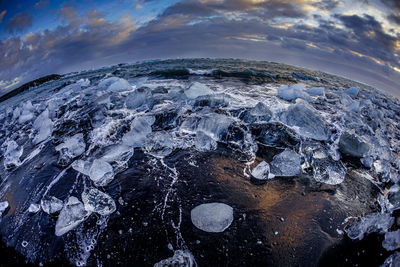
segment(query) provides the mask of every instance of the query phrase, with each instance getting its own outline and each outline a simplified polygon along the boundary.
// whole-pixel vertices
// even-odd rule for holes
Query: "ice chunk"
[[[13,111],[13,117],[12,117],[14,121],[20,116],[21,112],[20,108],[18,107],[16,107]]]
[[[40,210],[41,206],[38,204],[33,203],[33,204],[30,205],[28,209],[28,212],[32,213],[36,213]]]
[[[77,92],[82,89],[81,82],[82,79],[74,83],[68,85],[61,89],[56,95],[56,96],[60,96],[65,97],[70,95],[74,92]]]
[[[89,174],[92,163],[88,162],[89,161],[79,160],[75,160],[71,165],[73,169],[85,175],[89,176]]]
[[[9,169],[20,165],[21,164],[20,157],[22,156],[23,152],[23,146],[19,147],[17,143],[16,142],[12,140],[7,143],[7,148],[5,153],[4,154],[4,167],[7,169]]]
[[[86,219],[91,213],[85,209],[83,203],[79,201],[76,197],[71,196],[61,211],[58,217],[55,228],[55,235],[60,236],[64,234],[73,229]]]
[[[47,108],[49,112],[49,118],[52,119],[56,118],[57,111],[59,108],[63,103],[62,99],[56,98],[50,98],[47,102]]]
[[[342,93],[340,96],[340,103],[347,109],[354,112],[359,112],[360,110],[360,102],[356,100],[353,100],[348,94]]]
[[[400,187],[398,184],[394,184],[389,190],[387,194],[387,205],[386,203],[387,208],[389,211],[393,211],[399,209],[400,209]]]
[[[270,174],[270,167],[268,163],[264,161],[263,161],[260,163],[252,170],[251,175],[255,178],[259,180],[264,180],[271,179],[275,177],[271,172]]]
[[[134,151],[131,147],[124,145],[113,145],[106,148],[104,156],[100,159],[102,159],[107,162],[110,163],[118,162],[123,164],[123,163],[128,161],[131,156],[132,156]]]
[[[200,96],[195,99],[194,107],[198,107],[198,106],[202,107],[206,106],[211,107],[224,107],[228,106],[232,99],[229,95],[223,93],[221,94],[216,94]]]
[[[63,201],[53,196],[51,197],[45,197],[41,200],[41,204],[42,210],[48,214],[52,214],[57,212],[61,210],[62,209],[64,205]]]
[[[91,188],[87,191],[82,192],[82,200],[84,204],[84,206],[86,210],[91,212],[95,212],[101,215],[108,215],[112,213],[116,210],[116,205],[114,200],[108,195],[95,188]]]
[[[84,141],[83,134],[81,133],[76,134],[76,135],[66,138],[63,143],[55,147],[56,151],[61,151],[60,153],[66,156],[67,157],[72,159],[81,155],[85,152],[86,145]]]
[[[383,178],[387,178],[389,176],[390,172],[390,164],[383,160],[376,160],[375,162],[374,160],[373,166],[376,174]]]
[[[400,249],[400,230],[396,230],[398,231],[388,232],[387,233],[386,232],[384,241],[382,242],[382,246],[387,250],[389,251],[398,249],[399,247]]]
[[[358,87],[353,87],[346,89],[344,92],[353,97],[357,97],[360,90],[360,88]]]
[[[260,102],[256,105],[256,106],[250,109],[245,111],[240,117],[243,121],[247,123],[251,123],[259,121],[264,121],[266,122],[270,120],[272,116],[272,112],[269,109],[264,103]]]
[[[162,260],[154,265],[154,267],[173,267],[171,266],[178,267],[192,267],[197,266],[196,262],[192,254],[187,250],[175,250],[174,253],[173,257],[172,257]]]
[[[368,156],[361,158],[360,161],[365,167],[369,169],[370,168],[372,167],[374,161],[373,157],[369,156]]]
[[[49,111],[50,110],[46,109],[37,117],[33,124],[33,126],[38,132],[36,136],[33,141],[34,144],[38,144],[46,139],[51,136],[53,125],[52,121],[49,117]]]
[[[289,147],[293,147],[297,146],[300,142],[300,137],[295,131],[284,124],[279,122],[269,122],[267,123],[259,123],[251,125],[251,129],[253,136],[255,136],[257,141],[269,146],[284,148]]]
[[[386,259],[384,263],[381,267],[399,267],[400,265],[400,252],[396,252],[390,256]]]
[[[122,138],[122,140],[123,144],[132,147],[140,147],[144,146],[146,138],[147,135],[152,132],[152,130],[151,126],[155,121],[155,117],[153,116],[139,116],[141,117],[136,117],[132,122],[131,126],[131,130],[125,134]]]
[[[206,151],[215,150],[217,147],[217,142],[209,136],[202,131],[197,131],[195,141],[195,147],[200,151]]]
[[[316,140],[320,141],[324,141],[328,139],[330,134],[328,129],[326,125],[319,115],[317,111],[303,101],[289,107],[287,111],[282,114],[282,121],[288,125],[293,127],[300,135]]]
[[[278,89],[278,97],[285,100],[290,101],[295,100],[298,98],[308,99],[309,98],[308,94],[303,91],[305,85],[301,83],[297,84],[281,85]]]
[[[104,186],[108,184],[114,177],[114,172],[112,166],[107,162],[101,159],[95,159],[89,171],[89,175],[90,179],[94,182],[96,186]]]
[[[90,84],[90,80],[86,78],[81,78],[83,79],[79,79],[77,82],[77,84],[78,84],[83,87],[89,86]]]
[[[228,130],[229,126],[233,123],[233,119],[225,115],[214,113],[216,114],[208,114],[201,118],[198,124],[197,130],[203,131],[206,134],[212,138],[217,141],[222,141],[227,138]]]
[[[262,102],[258,102],[255,107],[252,108],[249,113],[252,116],[257,117],[258,120],[267,121],[272,117],[272,113],[268,107],[263,103]]]
[[[8,201],[3,201],[1,202],[0,203],[0,217],[2,216],[5,211],[6,211],[9,206],[9,205]]]
[[[98,87],[101,89],[106,89],[109,91],[114,92],[130,90],[132,89],[132,87],[129,83],[129,82],[124,79],[116,77],[110,77],[105,79],[98,84]]]
[[[346,173],[346,169],[340,160],[337,161],[332,158],[326,150],[325,152],[322,148],[314,151],[312,156],[311,165],[313,169],[313,176],[316,181],[324,183],[333,185],[340,184],[344,180]]]
[[[135,109],[145,105],[148,97],[151,96],[146,88],[138,88],[133,92],[129,94],[126,98],[126,107],[129,109]]]
[[[209,203],[205,204],[202,204],[198,206],[191,210],[191,220],[194,225],[199,229],[208,232],[212,232],[216,233],[218,232],[222,232],[230,226],[233,220],[233,208],[223,203]]]
[[[121,91],[132,90],[132,87],[127,80],[120,78],[118,78],[118,79],[112,82],[110,86],[109,84],[108,91],[116,92]]]
[[[34,109],[32,104],[31,101],[26,101],[22,106],[22,111],[20,115],[19,116],[18,120],[20,124],[22,124],[26,122],[31,120],[34,116],[33,111]]]
[[[271,163],[270,162],[271,173],[275,175],[276,176],[296,176],[300,174],[301,172],[301,156],[295,152],[291,150],[287,149],[285,149],[281,154],[275,155]]]
[[[368,153],[370,149],[370,147],[366,140],[365,140],[354,133],[352,133],[347,131],[343,133],[342,133],[339,140],[339,149],[341,153],[355,157],[361,158],[366,156]]]
[[[364,234],[368,234],[374,232],[381,233],[385,233],[391,227],[394,222],[394,218],[390,214],[386,213],[372,213],[363,217],[358,221],[354,222],[344,229],[345,231],[351,239],[357,239],[361,240],[364,236]]]
[[[157,108],[155,108],[155,114],[154,112],[155,121],[152,127],[153,130],[168,130],[174,128],[177,124],[179,120],[178,119],[181,113],[180,109],[176,107],[166,106],[160,106]]]
[[[98,85],[99,88],[102,89],[108,88],[110,86],[115,82],[116,82],[121,78],[115,77],[111,77],[107,78],[101,81]]]
[[[186,118],[185,118],[182,123],[180,127],[180,129],[182,132],[189,133],[193,134],[196,133],[196,132],[200,118],[195,116],[190,116]]]
[[[214,93],[214,91],[210,89],[207,85],[198,82],[194,82],[184,93],[185,93],[186,97],[190,99],[194,99],[200,96],[209,95]]]
[[[148,152],[153,155],[157,157],[163,157],[168,155],[173,151],[174,145],[174,139],[172,133],[164,131],[160,131],[158,132],[153,132],[147,135],[145,147],[147,151]]]
[[[325,89],[322,87],[312,87],[314,88],[310,88],[305,91],[310,95],[317,96],[324,96],[325,94]]]

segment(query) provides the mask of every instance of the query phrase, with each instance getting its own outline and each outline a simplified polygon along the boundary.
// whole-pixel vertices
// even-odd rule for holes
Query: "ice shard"
[[[88,217],[92,213],[85,209],[83,203],[79,201],[76,197],[71,196],[61,211],[58,217],[55,228],[55,235],[59,236],[63,235],[76,227]]]
[[[108,184],[114,177],[114,172],[112,166],[107,162],[101,159],[95,159],[92,164],[89,171],[89,176],[92,181],[98,186],[104,186]]]

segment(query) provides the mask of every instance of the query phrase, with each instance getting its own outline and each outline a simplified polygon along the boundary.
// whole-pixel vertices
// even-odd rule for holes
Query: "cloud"
[[[5,27],[5,28],[9,33],[22,32],[27,28],[31,26],[32,24],[32,17],[26,13],[18,13],[8,21]]]
[[[14,78],[13,80],[9,81],[0,80],[0,88],[4,88],[7,89],[17,85],[20,84],[20,80],[19,77]]]
[[[77,13],[75,9],[73,7],[69,6],[63,6],[58,12],[59,17],[64,21],[64,22],[69,23],[73,21],[77,18]]]
[[[400,1],[396,0],[382,0],[382,2],[392,8],[396,8],[396,9],[400,10]]]
[[[256,16],[270,19],[276,17],[280,17],[297,18],[305,16],[306,12],[304,8],[307,1],[301,0],[202,0],[198,1],[184,1],[169,8],[176,13],[182,13],[193,12],[190,10],[213,12],[217,12],[221,14],[227,14],[231,12],[247,13],[247,15]],[[167,10],[164,15],[169,15],[169,10]]]
[[[363,18],[356,15],[351,16],[339,16],[339,18],[347,28],[353,32],[350,36],[352,41],[346,43],[349,48],[360,53],[374,58],[378,60],[391,63],[398,66],[400,61],[400,57],[394,55],[396,46],[399,39],[384,32],[381,23],[377,21],[374,17],[365,14]]]
[[[316,3],[314,4],[320,9],[323,11],[329,11],[336,8],[340,6],[341,2],[338,0],[323,0]]]
[[[0,12],[0,24],[1,24],[4,17],[7,11],[6,10],[2,10],[4,11]]]
[[[25,81],[55,72],[60,73],[98,67],[104,65],[154,58],[195,57],[235,57],[282,62],[326,71],[369,83],[382,88],[397,88],[400,81],[400,74],[394,71],[394,67],[400,68],[400,60],[398,50],[400,46],[399,37],[385,32],[382,22],[369,15],[317,15],[308,8],[317,1],[311,0],[282,1],[274,0],[265,1],[259,0],[184,0],[169,7],[151,21],[138,27],[130,16],[126,16],[114,21],[107,20],[105,14],[93,9],[80,17],[72,6],[63,6],[57,13],[63,23],[54,29],[12,37],[0,42],[0,80],[9,81],[17,77]],[[338,11],[339,1],[318,1],[317,9]]]
[[[391,13],[388,17],[389,20],[399,25],[400,25],[400,12],[398,15],[392,14]]]
[[[44,9],[48,7],[49,5],[49,0],[40,0],[39,2],[35,3],[34,7],[37,9]]]
[[[95,10],[92,10],[85,14],[83,18],[78,18],[74,10],[68,9],[63,9],[60,13],[68,19],[69,23],[57,27],[53,30],[46,30],[42,32],[30,33],[20,37],[11,37],[0,42],[0,80],[10,80],[9,77],[20,77],[24,81],[50,73],[76,70],[77,66],[82,66],[88,68],[94,67],[91,63],[96,62],[99,64],[108,64],[105,58],[121,53],[121,46],[135,29],[135,25],[130,18],[126,16],[117,21],[111,22],[104,19],[104,15]]]

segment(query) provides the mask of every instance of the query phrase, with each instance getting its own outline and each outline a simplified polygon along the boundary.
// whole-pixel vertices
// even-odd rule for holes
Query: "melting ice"
[[[0,109],[0,160],[4,167],[0,174],[2,179],[0,214],[8,208],[6,197],[8,182],[13,181],[17,184],[24,179],[22,172],[30,173],[29,179],[40,179],[43,168],[59,174],[33,183],[32,193],[20,209],[34,217],[46,212],[56,218],[55,233],[58,237],[74,230],[91,215],[107,218],[116,214],[117,207],[112,190],[118,182],[118,174],[126,169],[132,157],[139,151],[168,170],[166,177],[160,177],[159,184],[170,184],[162,206],[169,207],[175,184],[181,179],[173,166],[164,163],[178,152],[185,149],[199,153],[217,153],[221,147],[243,154],[241,160],[248,166],[255,166],[250,171],[252,177],[268,183],[271,178],[304,176],[313,181],[334,186],[342,183],[353,166],[346,157],[351,156],[381,186],[389,189],[380,193],[381,212],[369,214],[350,224],[346,230],[348,237],[361,240],[367,233],[376,232],[386,236],[382,246],[392,251],[398,247],[397,231],[390,231],[394,218],[391,214],[400,208],[399,179],[399,151],[398,104],[385,98],[376,92],[368,92],[358,87],[344,88],[318,87],[313,83],[322,80],[305,78],[304,83],[284,85],[274,83],[248,84],[233,80],[226,84],[212,78],[213,70],[192,71],[197,79],[165,79],[161,77],[117,76],[125,71],[123,66],[115,72],[104,71],[97,75],[84,73],[71,75],[61,82],[35,88],[37,94],[20,95],[21,101],[8,101]],[[206,232],[221,233],[233,223],[233,208],[223,203],[212,202],[194,207],[190,214],[193,225]],[[195,266],[194,256],[182,245],[171,257],[159,262],[155,266],[178,265]],[[264,158],[260,149],[276,151],[271,159]],[[55,188],[70,185],[62,194],[54,194]],[[388,262],[398,261],[398,254],[393,254]],[[53,154],[59,156],[56,162],[51,161]]]

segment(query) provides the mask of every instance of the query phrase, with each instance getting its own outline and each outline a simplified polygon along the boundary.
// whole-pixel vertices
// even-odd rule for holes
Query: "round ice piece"
[[[233,208],[223,203],[208,203],[206,204],[202,204],[192,209],[191,214],[191,220],[194,225],[199,229],[208,232],[213,232],[215,233],[222,232],[230,226],[233,220]]]

